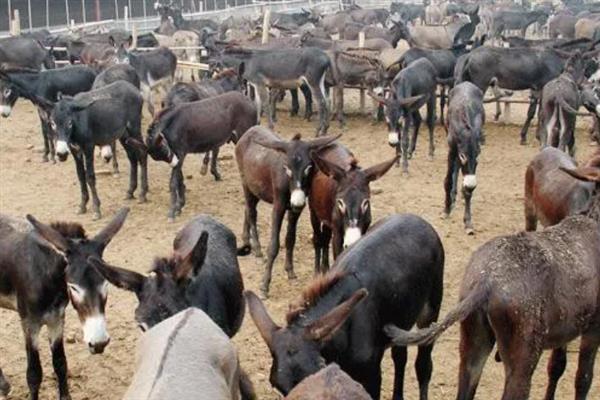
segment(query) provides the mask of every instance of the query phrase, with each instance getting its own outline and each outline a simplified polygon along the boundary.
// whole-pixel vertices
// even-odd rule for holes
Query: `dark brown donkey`
[[[307,287],[298,303],[292,305],[287,315],[287,326],[278,327],[268,314],[262,302],[251,291],[246,294],[250,314],[273,357],[269,382],[285,395],[306,377],[335,362],[356,381],[360,382],[374,400],[379,400],[381,384],[381,363],[385,350],[391,343],[382,330],[386,324],[393,323],[409,330],[414,324],[424,328],[437,319],[442,298],[443,284],[444,251],[439,237],[431,225],[418,216],[407,214],[390,216],[376,223],[362,239],[341,254],[330,271],[325,275],[319,276]],[[427,400],[428,386],[432,371],[431,344],[419,348],[415,365],[421,400]],[[407,359],[406,348],[395,347],[392,351],[395,372],[393,399],[402,399],[405,368]]]
[[[149,127],[145,148],[154,160],[167,162],[172,168],[170,183],[171,203],[168,215],[169,220],[173,220],[175,216],[180,214],[185,202],[185,189],[182,168],[186,155],[192,153],[203,153],[212,151],[213,158],[211,168],[211,172],[216,180],[221,179],[216,166],[219,147],[230,141],[236,142],[241,135],[257,123],[257,113],[254,103],[242,94],[238,92],[228,92],[218,96],[198,101],[183,104],[163,110],[154,120]]]
[[[581,336],[579,364],[575,382],[575,400],[585,400],[591,386],[595,360],[600,342],[600,167],[584,167],[570,169],[560,168],[574,178],[595,183],[595,194],[586,215],[569,216],[559,224],[539,232],[527,232],[493,239],[479,248],[471,258],[462,283],[459,303],[440,324],[413,333],[389,327],[388,331],[398,345],[431,343],[454,322],[461,321],[459,386],[457,400],[473,399],[486,360],[496,341],[500,355],[505,367],[505,380],[503,400],[529,398],[532,375],[543,350],[551,348],[552,352],[548,367],[549,380],[545,400],[553,400],[557,383],[566,368],[566,344]]]
[[[241,176],[246,205],[243,229],[242,245],[246,250],[251,247],[257,257],[263,257],[257,231],[257,205],[260,200],[273,204],[271,230],[271,239],[261,287],[262,294],[266,297],[268,294],[274,261],[279,251],[279,236],[283,219],[288,210],[288,225],[286,237],[286,252],[285,269],[290,280],[295,278],[293,259],[297,222],[305,205],[314,172],[314,165],[310,154],[334,142],[339,136],[333,137],[329,136],[307,141],[301,140],[299,134],[290,141],[286,141],[264,127],[256,126],[246,132],[236,145],[235,154]]]
[[[336,143],[311,156],[319,169],[313,178],[309,196],[309,204],[313,234],[313,243],[315,251],[315,273],[326,272],[329,268],[329,241],[333,237],[333,253],[334,259],[346,248],[358,241],[366,232],[371,223],[370,190],[369,184],[384,175],[397,161],[397,157],[364,170],[358,166],[353,154],[343,145]]]
[[[525,179],[525,230],[530,231],[536,231],[538,220],[544,226],[555,225],[570,215],[577,214],[587,209],[591,202],[594,190],[594,183],[573,179],[559,170],[560,167],[572,169],[576,167],[574,160],[562,151],[552,147],[547,147],[538,153],[533,159],[528,166]],[[600,168],[600,150],[586,163],[586,166]]]
[[[89,256],[102,257],[103,251],[122,226],[129,210],[125,208],[120,210],[111,222],[93,238],[88,238],[82,226],[75,223],[56,222],[46,226],[28,214],[29,223],[0,215],[0,307],[19,312],[24,333],[28,361],[27,378],[31,400],[37,400],[42,377],[42,369],[38,352],[39,334],[42,326],[47,325],[54,368],[61,400],[70,399],[67,377],[67,363],[63,343],[63,334],[65,311],[70,299],[83,326],[83,338],[92,354],[102,353],[109,341],[104,314],[107,297],[107,283],[99,272],[87,262]],[[2,382],[6,382],[0,370],[0,397],[8,391],[8,384],[3,387]]]

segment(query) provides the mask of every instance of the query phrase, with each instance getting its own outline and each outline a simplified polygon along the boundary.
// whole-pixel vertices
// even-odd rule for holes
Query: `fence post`
[[[49,31],[49,0],[46,0],[46,27]]]
[[[65,4],[66,20],[66,25],[69,26],[70,22],[69,8],[68,1],[69,0],[65,0]]]
[[[18,9],[16,9],[12,12],[14,13],[13,22],[13,36],[17,36],[20,35],[21,31],[20,20],[20,14]]]
[[[360,113],[363,114],[365,113],[365,89],[361,86],[360,93],[359,101],[360,107]],[[358,37],[358,46],[359,48],[363,48],[365,44],[365,33],[364,31],[360,31]]]
[[[86,5],[85,0],[81,0],[82,6],[82,18],[83,24],[86,24],[87,20],[86,9]]]
[[[124,12],[125,30],[128,31],[129,29],[129,19],[128,6],[125,6],[124,8]]]
[[[198,8],[199,8],[199,12],[203,12],[204,10],[204,5],[203,1],[199,1]]]
[[[29,32],[32,32],[33,28],[32,23],[32,13],[31,4],[31,0],[28,0],[28,18],[29,28]]]
[[[504,104],[504,120],[505,124],[509,124],[511,119],[511,104],[509,100],[507,100]]]
[[[270,23],[271,9],[267,8],[265,11],[263,22],[262,39],[262,44],[266,44],[268,41],[269,37]]]
[[[119,15],[118,0],[114,0],[115,12],[115,20],[119,20]]]
[[[8,28],[10,33],[12,34],[12,22],[13,18],[12,11],[12,7],[11,0],[8,0],[8,21],[9,25]]]
[[[133,49],[137,48],[137,44],[138,34],[137,25],[134,23],[132,23],[132,49]]]

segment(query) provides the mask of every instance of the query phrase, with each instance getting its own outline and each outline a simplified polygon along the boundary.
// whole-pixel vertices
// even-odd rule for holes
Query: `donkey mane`
[[[173,107],[166,107],[158,112],[158,113],[153,119],[149,126],[148,125],[147,131],[148,137],[153,137],[158,126],[162,121],[164,116],[170,112],[171,110],[172,112]]]
[[[326,274],[316,277],[302,292],[300,299],[294,302],[290,303],[288,313],[286,314],[286,318],[288,325],[292,323],[305,311],[312,307],[335,285],[343,278],[347,275],[345,271],[335,270],[337,271],[331,271]]]
[[[170,257],[156,257],[153,262],[153,265],[150,272],[154,272],[158,274],[168,275],[172,275],[175,271],[176,266],[181,262],[180,258],[174,255]]]
[[[87,239],[87,235],[84,229],[81,224],[77,223],[67,222],[53,222],[50,226],[57,231],[63,236],[70,239]]]

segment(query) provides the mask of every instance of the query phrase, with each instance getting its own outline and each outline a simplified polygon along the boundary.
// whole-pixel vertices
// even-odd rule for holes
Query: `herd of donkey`
[[[267,45],[257,42],[252,20],[231,17],[220,25],[210,20],[185,20],[175,4],[155,4],[162,19],[158,32],[139,36],[136,45],[150,47],[169,36],[188,31],[208,50],[213,75],[200,81],[174,84],[163,99],[162,110],[154,113],[152,92],[157,83],[174,77],[179,55],[165,47],[138,53],[128,33],[117,31],[68,37],[35,33],[0,40],[0,112],[7,118],[19,97],[37,105],[45,144],[45,158],[74,159],[81,190],[79,213],[86,213],[91,191],[94,219],[102,218],[94,170],[95,147],[116,168],[115,140],[121,142],[131,166],[127,198],[133,198],[141,175],[140,201],[145,202],[148,190],[147,157],[171,165],[169,220],[177,218],[186,202],[182,165],[187,154],[206,153],[202,167],[220,180],[217,164],[219,147],[233,141],[245,200],[245,211],[241,244],[230,229],[209,215],[198,215],[175,235],[172,257],[156,259],[147,275],[105,263],[102,253],[125,222],[129,209],[123,207],[100,232],[90,236],[79,223],[45,223],[28,214],[26,220],[0,215],[0,306],[20,313],[28,361],[26,377],[31,400],[38,400],[42,374],[38,348],[40,328],[47,326],[59,399],[70,399],[63,333],[66,306],[71,303],[82,323],[83,339],[92,354],[102,353],[109,342],[105,316],[108,283],[136,294],[135,319],[144,333],[139,342],[137,367],[124,399],[253,399],[257,396],[230,340],[241,327],[246,308],[273,356],[269,382],[288,399],[379,399],[382,380],[381,361],[389,347],[395,369],[393,399],[402,399],[407,346],[419,346],[415,365],[420,399],[427,400],[434,341],[452,325],[460,322],[458,400],[473,399],[486,361],[493,349],[506,370],[502,400],[528,399],[532,376],[543,350],[551,350],[545,399],[552,400],[566,365],[567,343],[580,338],[579,362],[575,379],[575,400],[588,399],[600,340],[600,150],[579,164],[574,161],[575,122],[581,105],[591,112],[597,134],[600,111],[600,88],[597,83],[600,6],[575,2],[521,6],[483,1],[476,3],[391,4],[390,9],[369,10],[354,6],[333,14],[317,15],[314,10],[271,14],[271,39]],[[370,184],[396,165],[407,173],[421,121],[420,109],[426,105],[431,157],[438,85],[451,91],[441,90],[442,122],[448,137],[448,169],[445,181],[445,214],[452,212],[460,184],[465,202],[464,221],[466,233],[472,235],[471,198],[477,185],[476,168],[483,137],[485,91],[492,88],[497,102],[505,90],[531,90],[532,95],[522,140],[539,104],[538,138],[542,149],[528,165],[525,177],[525,231],[491,239],[472,253],[462,281],[458,303],[438,321],[444,283],[444,247],[436,229],[419,215],[395,213],[371,224]],[[351,151],[327,131],[330,119],[329,88],[335,90],[337,117],[343,123],[343,88],[365,86],[385,119],[395,156],[369,168],[359,165]],[[284,217],[288,220],[285,241],[285,272],[294,279],[293,253],[299,217],[308,204],[313,232],[315,277],[289,309],[284,327],[273,322],[262,300],[267,297]],[[310,118],[312,97],[317,100],[320,114],[316,138],[297,135],[287,141],[273,131],[276,103],[287,90],[292,90],[293,113],[298,113],[297,88],[302,89]],[[237,258],[251,253],[263,257],[257,229],[257,203],[272,203],[271,233],[259,295],[245,290]],[[505,38],[502,34],[541,21],[551,28],[550,39]],[[73,66],[54,68],[53,44],[64,43]],[[409,45],[391,67],[376,56],[403,44]],[[142,107],[146,101],[153,116],[145,137],[141,133]],[[7,397],[11,387],[0,369],[0,398]],[[229,40],[227,35],[249,26],[246,40]],[[441,26],[426,25],[440,12],[450,19]],[[357,30],[367,36],[364,48],[354,49]],[[268,118],[268,128],[259,124],[263,112]],[[574,34],[562,26],[572,21]],[[597,385],[590,397],[598,399]],[[328,261],[331,242],[333,265]]]

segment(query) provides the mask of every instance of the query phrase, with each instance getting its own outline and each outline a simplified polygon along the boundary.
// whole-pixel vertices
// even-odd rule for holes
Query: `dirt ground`
[[[230,144],[222,149],[220,165],[223,181],[216,183],[210,175],[200,176],[200,156],[188,157],[184,170],[189,199],[182,215],[173,223],[167,223],[169,165],[153,161],[149,163],[150,189],[149,202],[145,204],[124,200],[128,179],[128,164],[121,148],[119,155],[121,174],[117,178],[108,173],[109,167],[97,160],[98,186],[104,218],[94,223],[91,214],[75,215],[80,196],[73,159],[55,165],[41,162],[41,139],[37,114],[29,103],[20,102],[9,119],[0,121],[0,212],[21,217],[30,212],[42,221],[64,220],[81,222],[92,234],[100,229],[119,208],[126,205],[132,208],[124,227],[106,250],[105,261],[141,272],[148,270],[154,256],[169,254],[174,235],[189,219],[200,213],[210,214],[226,224],[239,236],[241,232],[244,207],[239,176]],[[478,169],[478,185],[473,200],[474,236],[466,236],[463,230],[461,198],[450,219],[442,219],[443,191],[447,149],[444,130],[438,125],[435,132],[436,152],[433,162],[426,158],[426,130],[422,128],[416,156],[410,163],[410,176],[404,176],[396,168],[371,186],[378,193],[372,198],[373,221],[393,213],[416,213],[432,223],[442,238],[446,253],[443,315],[457,302],[458,289],[468,257],[477,247],[495,236],[513,233],[523,229],[523,181],[526,165],[539,149],[533,138],[526,147],[518,144],[518,126],[488,123],[485,128],[488,143],[483,147]],[[107,309],[107,316],[111,342],[103,355],[90,355],[82,339],[81,327],[72,306],[68,308],[65,338],[73,400],[95,399],[119,399],[125,391],[134,370],[136,343],[141,333],[133,319],[133,312],[137,303],[134,295],[111,286]],[[313,256],[309,218],[305,209],[300,222],[295,261],[298,279],[290,282],[284,275],[282,253],[276,262],[270,299],[265,304],[275,320],[281,323],[289,302],[295,298],[312,277]],[[27,393],[24,343],[17,313],[0,309],[0,365],[14,387],[9,399],[26,399]],[[394,156],[387,143],[387,133],[384,124],[374,124],[366,117],[355,115],[350,117],[346,129],[332,123],[331,133],[343,132],[342,142],[354,151],[364,167]],[[233,340],[239,351],[242,366],[249,372],[261,399],[279,399],[279,395],[268,382],[271,357],[247,312],[242,328]],[[431,400],[455,398],[458,364],[458,331],[455,325],[438,341],[433,353],[434,369],[429,391]],[[504,376],[502,365],[489,359],[477,395],[478,399],[500,399]],[[299,132],[308,137],[313,135],[314,125],[297,118],[290,119],[282,109],[276,131],[288,138]],[[573,398],[577,348],[574,343],[570,348],[567,370],[558,387],[557,399]],[[263,264],[252,256],[240,259],[246,289],[258,291]],[[44,375],[41,399],[55,399],[56,389],[48,346],[40,346]],[[547,353],[545,353],[533,378],[532,399],[542,399],[545,390]],[[413,367],[416,350],[410,349],[405,387],[406,399],[418,398],[417,383]],[[269,241],[270,205],[261,203],[259,207],[259,226],[263,245]],[[578,159],[583,160],[592,150],[587,131],[581,128],[577,132]],[[383,399],[391,398],[393,367],[387,355],[384,362]],[[590,399],[600,399],[600,363],[597,363]],[[512,120],[521,121],[525,110],[520,106],[512,109]]]

